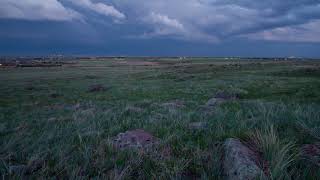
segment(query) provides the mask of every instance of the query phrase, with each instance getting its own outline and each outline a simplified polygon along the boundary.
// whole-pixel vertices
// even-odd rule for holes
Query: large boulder
[[[258,167],[256,163],[255,158],[257,158],[256,154],[237,139],[231,138],[226,140],[224,144],[225,152],[223,165],[224,167],[225,174],[228,180],[247,180],[264,179],[265,177],[263,170],[262,170]]]

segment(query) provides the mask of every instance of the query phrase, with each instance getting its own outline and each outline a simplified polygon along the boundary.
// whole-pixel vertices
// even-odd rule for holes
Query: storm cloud
[[[116,39],[123,41],[131,41],[164,39],[183,42],[216,44],[244,39],[249,42],[253,41],[305,43],[320,43],[320,0],[267,0],[263,1],[251,0],[131,0],[22,0],[0,0],[0,26],[2,22],[18,21],[21,25],[21,21],[30,21],[42,23],[42,21],[63,23],[60,34],[63,34],[63,28],[69,26],[77,31],[81,31],[74,34],[86,34],[86,38],[96,42],[102,41],[106,39],[110,42]],[[8,34],[12,37],[18,35],[4,29],[0,30],[0,34]],[[43,27],[43,32],[51,27]],[[84,31],[90,28],[90,33]],[[54,24],[55,28],[60,24]],[[64,37],[68,37],[67,33]]]
[[[90,15],[85,12],[80,12],[84,9],[90,10],[102,15],[116,19],[124,20],[127,16],[128,18],[124,23],[130,23],[135,22],[146,26],[148,30],[142,30],[141,34],[152,37],[157,36],[169,36],[173,38],[177,37],[184,39],[195,40],[214,39],[221,40],[235,36],[252,37],[270,40],[297,41],[314,41],[314,39],[306,36],[309,32],[316,37],[320,34],[314,31],[314,27],[319,29],[320,7],[320,2],[316,0],[283,0],[285,1],[273,0],[258,1],[250,0],[143,0],[97,1],[87,0],[48,0],[44,1],[40,0],[27,0],[23,1],[13,0],[0,0],[0,17],[33,20],[57,20],[55,21],[76,20],[85,17],[87,21],[91,20]],[[286,38],[286,32],[290,32],[290,37]],[[291,36],[297,31],[296,35],[296,39]],[[278,38],[280,29],[283,34]],[[65,2],[71,2],[71,4],[65,4]],[[304,24],[308,27],[303,29]],[[139,38],[139,33],[135,35]]]

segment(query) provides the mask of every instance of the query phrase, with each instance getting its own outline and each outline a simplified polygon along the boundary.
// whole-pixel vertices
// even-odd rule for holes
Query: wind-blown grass
[[[294,142],[283,142],[283,140],[280,140],[278,136],[275,131],[273,126],[270,127],[265,129],[261,131],[256,131],[253,135],[253,140],[256,146],[262,154],[262,158],[267,161],[269,173],[271,179],[290,179],[291,175],[289,171],[289,167],[293,164],[295,159],[294,148]]]

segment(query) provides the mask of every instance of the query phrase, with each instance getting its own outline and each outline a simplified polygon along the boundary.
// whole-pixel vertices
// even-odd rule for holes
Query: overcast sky
[[[137,55],[146,56],[151,55],[168,56],[175,55],[198,56],[297,56],[320,57],[320,0],[266,0],[262,1],[254,0],[0,0],[0,55],[31,55],[58,54],[91,55]]]

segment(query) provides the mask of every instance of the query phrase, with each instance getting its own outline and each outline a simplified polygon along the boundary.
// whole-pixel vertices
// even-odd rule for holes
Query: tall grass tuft
[[[289,168],[292,164],[294,162],[295,154],[293,153],[294,143],[292,142],[285,142],[279,139],[279,138],[273,126],[269,126],[271,127],[264,129],[261,131],[256,131],[253,135],[253,139],[254,143],[258,149],[262,154],[263,159],[268,161],[269,174],[271,179],[289,179],[290,175]]]

